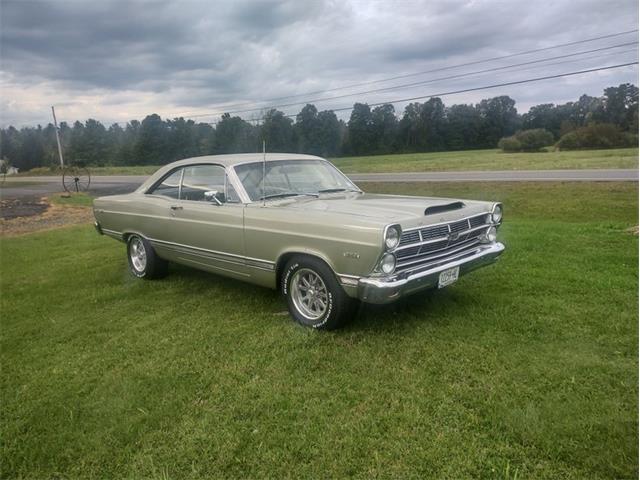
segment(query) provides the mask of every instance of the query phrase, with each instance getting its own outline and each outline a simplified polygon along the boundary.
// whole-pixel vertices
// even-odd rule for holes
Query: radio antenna
[[[59,156],[60,164],[61,168],[64,168],[64,162],[62,148],[60,139],[58,125],[54,107],[53,105],[51,108],[53,116],[55,129],[55,133],[57,144]]]
[[[263,169],[262,186],[262,190],[263,206],[267,205],[266,204],[266,193],[265,189],[266,171],[266,143],[264,139],[263,140]]]

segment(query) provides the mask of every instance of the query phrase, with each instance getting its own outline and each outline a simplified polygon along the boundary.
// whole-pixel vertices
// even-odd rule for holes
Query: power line
[[[369,107],[374,107],[386,104],[404,103],[419,100],[436,97],[442,97],[457,94],[515,85],[566,77],[601,71],[609,70],[634,65],[638,65],[638,61],[625,63],[564,73],[526,79],[482,86],[443,92],[434,93],[407,98],[393,100],[368,104]],[[351,106],[332,109],[333,112],[350,110],[354,107]],[[257,119],[252,119],[247,121],[263,121],[264,117]],[[288,114],[284,117],[294,117],[298,114]]]
[[[616,37],[632,33],[638,32],[638,29],[630,30],[609,34],[546,47],[528,50],[511,54],[448,66],[412,73],[349,85],[304,93],[248,102],[228,105],[220,104],[211,108],[225,108],[225,109],[242,107],[255,104],[282,100],[342,90],[367,85],[382,83],[394,80],[406,78],[468,66],[530,54],[570,46]],[[189,111],[174,116],[185,116],[189,115],[189,119],[198,116],[207,116],[207,114],[195,114],[191,115]]]
[[[480,74],[540,63],[592,53],[604,51],[631,45],[638,45],[635,41],[594,49],[552,57],[492,68],[431,79],[411,83],[392,86],[376,89],[345,94],[335,96],[307,99],[302,101],[282,104],[269,105],[258,108],[245,109],[241,110],[230,110],[213,112],[205,114],[194,115],[186,118],[194,118],[218,115],[225,113],[233,114],[259,111],[267,109],[282,108],[312,103],[316,103],[374,93],[386,92],[413,87],[446,80],[457,79]]]

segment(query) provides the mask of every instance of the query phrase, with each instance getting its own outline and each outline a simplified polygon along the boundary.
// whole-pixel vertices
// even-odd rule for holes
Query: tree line
[[[149,115],[141,121],[132,120],[123,127],[116,123],[108,127],[95,119],[60,124],[59,131],[66,161],[97,165],[158,165],[193,156],[232,153],[258,152],[262,150],[262,140],[266,141],[268,151],[307,153],[327,157],[495,148],[500,139],[527,129],[546,129],[557,141],[562,135],[590,124],[609,123],[621,131],[636,133],[638,129],[638,88],[631,84],[623,84],[607,88],[601,97],[583,95],[576,101],[560,105],[540,103],[521,115],[516,111],[516,102],[507,95],[485,99],[476,104],[455,104],[447,107],[440,98],[434,97],[422,103],[418,102],[408,104],[400,116],[391,103],[372,107],[364,103],[355,103],[347,122],[340,120],[332,110],[319,111],[312,103],[304,106],[294,119],[275,109],[267,110],[257,125],[225,112],[216,125],[181,118],[163,119],[157,114]],[[0,156],[22,170],[58,165],[58,157],[54,125],[17,128],[10,126],[0,130]]]

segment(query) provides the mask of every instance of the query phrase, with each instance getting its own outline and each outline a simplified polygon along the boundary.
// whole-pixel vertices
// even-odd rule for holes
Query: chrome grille
[[[454,258],[462,257],[473,252],[480,243],[478,236],[489,226],[487,213],[457,221],[403,232],[398,249],[396,250],[397,264],[396,272],[400,273],[406,271],[410,271],[445,262]]]
[[[406,233],[401,236],[401,239],[399,244],[400,246],[419,242],[420,240],[420,233],[418,230],[414,230]]]
[[[398,251],[397,256],[398,259],[406,257],[414,256],[420,252],[420,247],[421,246],[417,245],[416,246],[412,246],[406,249],[400,250]]]
[[[449,231],[447,225],[439,225],[441,226],[430,227],[421,229],[420,232],[423,241],[431,239],[438,238],[448,235]],[[408,235],[413,232],[407,232]],[[403,232],[403,237],[405,235]]]
[[[469,229],[469,223],[470,222],[467,220],[456,222],[449,224],[450,232],[455,233],[465,231]]]
[[[472,217],[469,220],[470,228],[475,228],[482,225],[486,223],[486,215],[482,215],[478,216]]]

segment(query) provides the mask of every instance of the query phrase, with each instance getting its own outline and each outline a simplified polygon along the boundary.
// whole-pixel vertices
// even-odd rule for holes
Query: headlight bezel
[[[397,260],[394,254],[389,252],[385,252],[382,256],[378,264],[378,269],[382,274],[386,275],[390,275],[394,273],[397,265]],[[392,263],[386,263],[384,259],[390,259]],[[392,265],[386,269],[385,270],[385,265]]]
[[[399,246],[402,233],[402,229],[400,225],[396,224],[392,224],[386,226],[383,232],[383,246],[385,252],[391,252],[395,250]],[[390,232],[395,231],[395,238],[395,242],[390,245],[388,243]]]
[[[492,210],[490,216],[491,223],[492,223],[496,225],[500,225],[502,222],[504,211],[503,212],[503,207],[501,203],[497,203],[493,205]]]
[[[493,243],[497,241],[497,227],[492,225],[484,231],[480,238],[480,242],[487,244]]]

